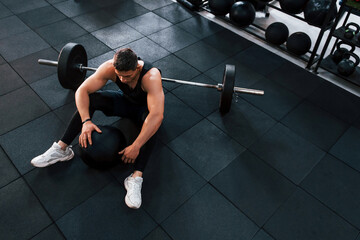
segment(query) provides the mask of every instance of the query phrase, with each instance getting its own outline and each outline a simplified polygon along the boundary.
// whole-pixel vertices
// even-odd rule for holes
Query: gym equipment
[[[339,41],[336,46],[336,49],[332,56],[332,60],[337,64],[342,60],[347,57],[349,58],[349,55],[345,55],[345,53],[350,52],[354,52],[355,50],[355,46],[348,44],[342,41]],[[346,48],[340,46],[342,45],[346,45],[351,47],[351,49],[349,50]]]
[[[233,3],[234,3],[234,0],[210,0],[208,1],[209,7],[211,11],[214,15],[225,15],[228,13],[229,13]]]
[[[306,33],[302,32],[296,32],[292,34],[288,38],[286,46],[289,52],[293,53],[297,55],[302,55],[306,53],[310,50],[311,46],[311,40],[309,36]]]
[[[284,23],[278,22],[274,22],[268,26],[265,32],[265,38],[267,42],[277,45],[280,45],[286,42],[288,38],[289,34],[289,31],[287,27]]]
[[[117,153],[121,151],[127,146],[126,139],[123,133],[118,129],[114,127],[110,126],[97,126],[101,129],[102,133],[98,133],[97,131],[93,131],[91,135],[92,141],[92,145],[88,144],[87,148],[79,147],[79,154],[84,163],[93,168],[104,170],[113,167],[121,162],[121,156]]]
[[[264,11],[266,6],[266,3],[265,2],[261,2],[257,0],[244,0],[251,3],[251,5],[252,3],[256,11]]]
[[[91,67],[87,67],[87,62],[82,61],[86,58],[86,50],[79,44],[73,43],[69,43],[64,46],[59,55],[58,59],[66,59],[67,61],[58,62],[44,59],[39,59],[37,63],[52,66],[57,66],[59,79],[61,85],[66,88],[76,90],[81,83],[85,80],[87,70],[94,71],[98,69]],[[214,88],[221,92],[220,103],[219,109],[221,113],[225,114],[230,109],[232,97],[234,92],[239,93],[244,93],[258,95],[263,95],[265,91],[238,87],[234,87],[235,77],[235,67],[230,65],[226,65],[223,77],[223,82],[216,85],[207,84],[167,78],[162,78],[163,81],[173,82],[176,83],[210,88]],[[230,91],[224,89],[229,89],[228,85],[232,86]],[[77,49],[83,49],[81,51]]]
[[[304,16],[305,20],[308,24],[320,27],[322,27],[323,24],[327,15],[327,14],[331,14],[330,17],[329,24],[334,20],[337,14],[337,9],[333,8],[331,13],[329,13],[331,5],[331,0],[309,0],[306,5],[304,9]]]
[[[344,54],[345,56],[345,58],[339,62],[337,69],[337,70],[341,75],[345,76],[349,76],[355,72],[357,66],[359,65],[360,59],[356,54],[351,52],[348,52]],[[349,57],[353,57],[355,60],[355,62],[351,61]],[[347,56],[348,55],[350,56]]]
[[[242,27],[246,27],[250,25],[255,20],[256,12],[256,11],[253,5],[249,2],[243,1],[238,1],[240,2],[235,2],[232,6],[230,10],[230,20],[234,22],[237,26]]]
[[[298,14],[302,12],[303,11],[308,0],[279,0],[280,5],[281,9],[288,13],[293,14]]]
[[[345,27],[345,30],[344,37],[347,39],[351,40],[355,35],[359,33],[360,29],[360,26],[357,24],[353,22],[350,22],[352,23],[348,23]],[[354,31],[351,27],[352,25],[355,29]]]

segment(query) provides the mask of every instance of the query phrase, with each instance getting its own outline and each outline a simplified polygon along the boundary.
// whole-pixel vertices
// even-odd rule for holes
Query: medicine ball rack
[[[360,37],[360,33],[359,33],[351,39],[344,38],[345,29],[348,21],[351,14],[354,14],[360,16],[360,2],[359,4],[359,8],[355,8],[349,5],[347,0],[342,2],[342,4],[339,10],[339,14],[335,20],[334,24],[329,33],[329,35],[324,46],[319,59],[314,69],[314,72],[317,72],[319,67],[320,67],[348,81],[356,85],[360,86],[360,68],[358,65],[355,69],[355,72],[349,76],[344,76],[338,73],[337,69],[337,65],[332,59],[332,54],[333,54],[337,44],[340,40],[347,44],[355,47],[360,48],[360,41],[357,40],[358,37]],[[337,38],[333,46],[329,55],[325,57],[325,53],[330,43],[331,38],[333,37]],[[341,18],[346,11],[347,13],[344,20],[342,25],[337,28],[339,22],[340,22]]]
[[[279,46],[273,45],[273,46],[298,58],[307,63],[306,68],[310,70],[313,65],[319,60],[319,56],[318,52],[324,33],[332,27],[332,24],[328,24],[331,16],[328,14],[324,22],[323,26],[319,27],[320,31],[316,41],[313,48],[309,52],[309,54],[304,55],[300,56],[293,54],[287,50],[286,46],[283,44]],[[196,11],[204,10],[215,15],[210,8],[207,0],[176,0],[180,3],[191,10]],[[264,4],[266,6],[264,10],[265,17],[269,17],[268,8],[272,8],[278,11],[282,12],[299,20],[306,22],[306,21],[303,17],[296,14],[291,14],[286,12],[278,6],[277,2],[278,1],[274,0]],[[248,33],[266,42],[265,34],[261,34],[257,31],[255,31],[250,28],[246,27],[241,29]],[[218,18],[223,20],[232,26],[237,27],[227,16],[221,16],[217,15]],[[256,28],[265,33],[266,29],[255,23],[253,23],[250,25]],[[329,8],[329,13],[336,7],[337,0],[332,0],[330,10]]]

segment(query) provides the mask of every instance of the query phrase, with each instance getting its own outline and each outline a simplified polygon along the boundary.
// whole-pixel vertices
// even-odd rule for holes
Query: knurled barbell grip
[[[243,93],[255,95],[264,95],[264,91],[262,90],[250,89],[246,88],[234,87],[234,92]]]

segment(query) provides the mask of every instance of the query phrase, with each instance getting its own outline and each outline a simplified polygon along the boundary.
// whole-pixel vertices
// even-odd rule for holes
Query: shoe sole
[[[127,194],[126,194],[125,198],[125,202],[128,207],[134,209],[138,209],[141,207],[136,207],[131,205],[130,200]],[[124,181],[124,185],[127,192],[128,190],[126,182],[126,178]]]
[[[67,161],[72,159],[74,156],[74,152],[72,151],[71,155],[67,157],[54,160],[49,162],[45,164],[36,164],[30,163],[35,167],[41,168],[46,167],[52,165],[60,161],[61,162]]]

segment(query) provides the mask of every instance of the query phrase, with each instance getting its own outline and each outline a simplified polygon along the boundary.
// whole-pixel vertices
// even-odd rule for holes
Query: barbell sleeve
[[[223,86],[222,85],[222,84],[215,85],[202,83],[186,81],[182,80],[167,78],[162,78],[163,81],[171,82],[176,83],[188,85],[198,86],[200,87],[213,88],[222,91]],[[244,88],[236,87],[234,87],[234,92],[241,93],[256,95],[264,95],[264,91],[260,90]],[[54,66],[58,66],[58,62],[56,61],[49,60],[43,59],[38,59],[38,63],[44,65]],[[95,71],[98,69],[96,68],[84,66],[80,64],[76,66],[78,67],[80,71],[87,70],[91,71]]]

